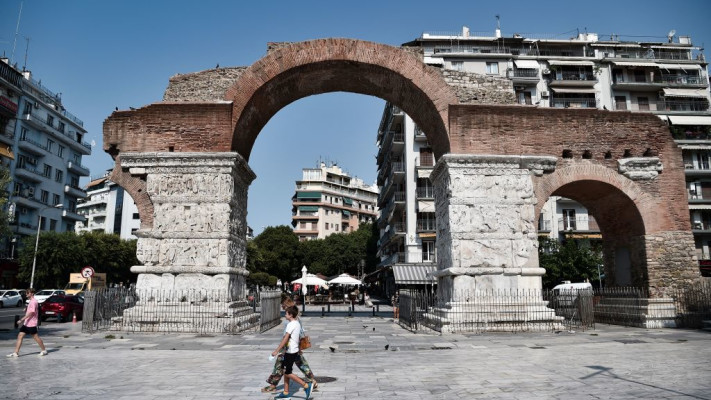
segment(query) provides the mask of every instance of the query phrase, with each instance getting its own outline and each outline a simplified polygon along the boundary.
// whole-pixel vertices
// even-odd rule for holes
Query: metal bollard
[[[331,311],[331,305],[329,302],[328,306],[327,304],[328,310],[329,315]]]
[[[321,317],[324,317],[325,311],[325,307],[322,306],[322,312]]]
[[[376,314],[375,307],[372,308],[372,309],[373,318],[374,316],[375,318],[375,312]]]

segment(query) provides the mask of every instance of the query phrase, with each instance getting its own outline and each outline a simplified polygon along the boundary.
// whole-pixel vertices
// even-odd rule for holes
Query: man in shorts
[[[20,330],[14,352],[6,356],[8,357],[15,358],[19,356],[19,352],[25,335],[28,334],[32,336],[41,349],[40,356],[46,356],[47,352],[43,342],[39,336],[38,332],[39,310],[39,305],[34,296],[35,292],[35,288],[29,288],[27,291],[27,296],[29,300],[25,316],[18,321],[18,324],[21,324]]]
[[[284,376],[284,387],[283,392],[277,395],[274,399],[290,399],[291,395],[289,389],[290,380],[292,380],[304,388],[305,394],[305,399],[308,400],[313,389],[313,382],[306,382],[293,373],[293,365],[299,357],[299,340],[301,332],[301,327],[298,318],[298,308],[293,305],[285,309],[286,318],[289,322],[286,327],[284,335],[277,349],[272,352],[272,356],[278,356],[282,348],[286,348],[283,365],[285,369]]]

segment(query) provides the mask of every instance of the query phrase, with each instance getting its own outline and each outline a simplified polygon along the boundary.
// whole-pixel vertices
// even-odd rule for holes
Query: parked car
[[[24,304],[27,299],[26,290],[24,289],[11,289],[9,290],[14,290],[18,292],[21,296]]]
[[[83,303],[77,296],[59,295],[52,295],[43,302],[40,307],[40,317],[43,321],[51,317],[56,317],[58,322],[63,322],[72,319],[73,314],[76,313],[76,318],[81,320],[83,313]]]
[[[54,289],[46,289],[44,290],[38,291],[35,295],[35,299],[37,299],[38,303],[41,304],[48,298],[53,295],[64,295],[66,294],[64,290]],[[25,300],[25,304],[29,304],[29,300]]]
[[[20,294],[17,290],[2,290],[0,293],[0,307],[20,307],[23,305],[22,298]]]

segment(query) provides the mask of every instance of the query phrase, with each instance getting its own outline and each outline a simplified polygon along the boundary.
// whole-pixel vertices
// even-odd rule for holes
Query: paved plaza
[[[305,353],[321,387],[311,395],[315,399],[497,399],[711,399],[711,333],[675,329],[653,330],[602,325],[584,332],[448,335],[413,333],[402,328],[383,315],[335,313],[325,318],[316,313],[302,318],[315,346]],[[49,350],[49,356],[39,357],[37,344],[27,338],[18,359],[0,359],[0,399],[270,399],[274,396],[260,392],[272,367],[268,357],[277,344],[282,332],[281,326],[261,334],[217,336],[107,333],[81,334],[81,323],[49,323],[42,325],[41,333]],[[0,335],[0,350],[4,356],[12,351],[16,331],[2,331]],[[304,400],[304,392],[300,389],[292,398]]]

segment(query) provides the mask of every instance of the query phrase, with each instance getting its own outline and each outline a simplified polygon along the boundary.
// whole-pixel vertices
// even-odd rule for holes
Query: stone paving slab
[[[307,316],[302,319],[315,347],[306,352],[306,357],[321,384],[312,399],[383,399],[404,396],[409,399],[711,399],[711,334],[701,331],[677,330],[653,330],[597,325],[597,329],[584,332],[437,335],[408,332],[387,318],[357,315],[350,318],[343,316]],[[261,334],[205,336],[106,332],[91,335],[81,333],[81,324],[47,324],[41,327],[41,333],[50,350],[49,356],[39,357],[35,341],[26,339],[19,359],[0,359],[0,399],[270,399],[274,396],[259,392],[271,370],[268,354],[276,347],[282,332],[281,326]],[[0,332],[0,351],[3,355],[12,352],[16,331]],[[304,391],[297,391],[292,398],[304,399]]]

